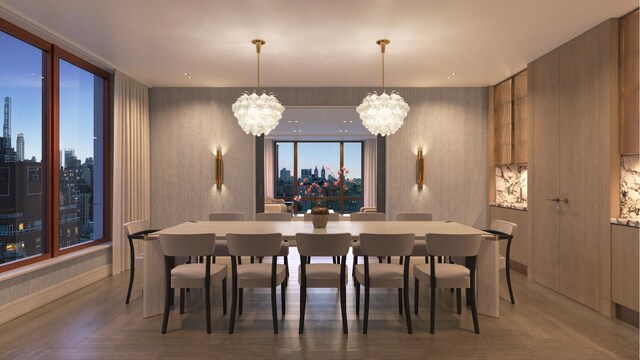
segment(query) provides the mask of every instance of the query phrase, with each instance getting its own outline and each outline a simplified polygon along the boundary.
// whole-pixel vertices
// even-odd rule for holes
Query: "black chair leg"
[[[276,293],[276,286],[271,286],[271,300],[272,310],[273,328],[274,334],[278,334],[277,314]]]
[[[472,276],[471,283],[471,289],[470,293],[471,295],[471,308],[474,327],[475,334],[479,334],[479,325],[478,321],[476,304],[475,295],[475,282]]]
[[[238,303],[239,301],[238,308],[238,314],[241,315],[242,315],[243,311],[243,288],[239,288],[238,291],[239,295],[238,296]]]
[[[185,290],[184,288],[180,288],[180,314],[184,314],[185,306]]]
[[[398,299],[399,311],[399,315],[402,315],[403,301],[403,290],[402,288],[398,288]]]
[[[286,272],[285,281],[285,286],[288,281],[289,277],[289,269],[288,256],[284,256],[284,263]]]
[[[346,284],[345,286],[342,282],[340,289],[341,314],[342,316],[343,332],[344,334],[348,334],[347,314],[346,313]]]
[[[417,316],[418,315],[419,301],[419,280],[416,278],[414,278],[414,312]]]
[[[409,296],[408,291],[408,287],[405,287],[403,290],[404,303],[406,320],[407,326],[407,330],[409,334],[412,334],[412,325],[410,311]]]
[[[227,280],[225,277],[222,281],[222,299],[223,311],[223,315],[226,315],[227,313]]]
[[[300,288],[300,309],[299,330],[299,334],[303,334],[304,325],[304,321],[306,306],[306,287],[302,286]]]
[[[461,314],[461,306],[462,308],[461,299],[461,290],[460,288],[456,288],[455,291],[456,295],[457,313],[457,314]]]
[[[364,319],[363,330],[363,334],[367,334],[368,328],[369,305],[370,295],[370,288],[369,286],[365,286],[365,290],[364,309]]]
[[[356,287],[355,300],[356,303],[355,312],[357,316],[359,315],[360,303],[360,285],[356,280],[354,286]]]
[[[506,263],[506,276],[507,282],[510,298],[512,304],[515,304],[515,301],[512,288],[510,273],[510,266],[508,257],[507,256]]]
[[[131,239],[129,239],[130,255],[130,276],[128,289],[125,304],[128,304],[130,300],[134,278],[135,272],[135,257],[133,243]]]
[[[170,307],[171,297],[173,293],[171,286],[171,276],[170,272],[171,270],[170,261],[165,256],[165,304],[163,317],[162,334],[166,334],[167,330]]]
[[[231,312],[231,316],[229,324],[229,334],[233,334],[235,321],[236,312],[238,296],[237,282],[234,276],[234,279],[232,279],[232,297]]]
[[[284,317],[286,308],[286,298],[285,283],[284,281],[281,285],[281,308],[283,317]]]
[[[204,292],[205,290],[205,306],[206,320],[206,324],[207,334],[211,334],[211,305],[210,307],[211,299],[211,290],[210,286],[206,286]]]
[[[430,315],[430,333],[434,335],[435,325],[435,320],[436,300],[436,288],[435,288],[432,283],[431,288],[431,294]]]

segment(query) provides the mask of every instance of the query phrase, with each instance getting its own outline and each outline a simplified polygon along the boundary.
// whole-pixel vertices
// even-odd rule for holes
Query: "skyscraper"
[[[317,179],[318,175],[318,170],[317,165],[314,170],[314,174],[313,172],[314,177],[316,177]]]
[[[7,149],[11,149],[11,97],[5,97],[4,102],[4,119],[3,126],[4,148]]]
[[[321,178],[326,179],[326,175],[325,177],[326,174],[324,166],[322,166],[321,173]]]
[[[24,147],[25,143],[24,142],[24,137],[23,133],[18,133],[17,138],[17,161],[23,161],[25,160]]]

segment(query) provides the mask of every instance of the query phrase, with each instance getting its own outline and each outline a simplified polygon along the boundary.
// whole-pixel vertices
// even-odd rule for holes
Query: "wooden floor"
[[[169,331],[165,336],[160,333],[162,316],[145,319],[141,316],[141,273],[137,274],[132,303],[124,305],[129,273],[108,278],[6,324],[0,326],[0,359],[217,359],[422,359],[638,359],[638,329],[616,320],[609,319],[537,284],[516,273],[512,276],[517,305],[510,305],[503,272],[501,276],[501,318],[479,316],[481,334],[474,335],[469,311],[464,308],[462,315],[456,315],[454,296],[448,291],[440,291],[437,301],[436,334],[428,334],[429,312],[428,290],[421,289],[420,315],[413,317],[414,335],[407,334],[403,316],[398,315],[396,290],[372,290],[369,334],[361,334],[361,320],[354,313],[354,288],[350,282],[347,288],[349,335],[342,333],[337,291],[326,289],[309,289],[305,333],[298,336],[299,296],[296,274],[299,260],[294,247],[290,256],[292,273],[287,290],[287,314],[279,318],[280,334],[273,335],[268,290],[245,290],[244,314],[237,319],[234,335],[227,334],[229,316],[222,316],[220,288],[214,288],[213,333],[207,336],[204,327],[203,297],[201,291],[190,291],[186,315],[173,311],[169,321]]]

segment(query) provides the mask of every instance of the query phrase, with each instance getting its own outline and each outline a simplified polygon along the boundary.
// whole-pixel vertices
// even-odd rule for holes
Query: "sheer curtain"
[[[377,163],[377,143],[376,139],[366,139],[364,145],[364,169],[363,173],[364,187],[363,191],[364,199],[364,207],[376,207],[376,185]]]
[[[265,139],[264,142],[264,185],[265,187],[264,192],[265,196],[275,197],[274,196],[274,141],[269,139]]]
[[[119,71],[116,71],[114,85],[113,161],[113,205],[112,242],[113,246],[112,257],[113,274],[118,274],[129,267],[128,255],[129,249],[124,235],[123,224],[130,221],[150,218],[150,154],[149,131],[149,106],[148,87]]]

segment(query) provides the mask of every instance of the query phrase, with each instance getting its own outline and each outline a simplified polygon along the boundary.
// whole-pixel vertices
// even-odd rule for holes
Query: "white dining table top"
[[[182,234],[215,233],[218,238],[223,238],[229,233],[254,234],[281,233],[284,238],[294,238],[297,233],[331,234],[340,233],[350,233],[354,237],[358,237],[362,233],[387,234],[414,233],[417,239],[424,239],[429,233],[452,234],[483,234],[487,240],[496,238],[491,234],[472,227],[454,222],[434,221],[329,221],[326,228],[320,229],[314,228],[311,221],[195,221],[182,223],[162,230],[155,234]]]

